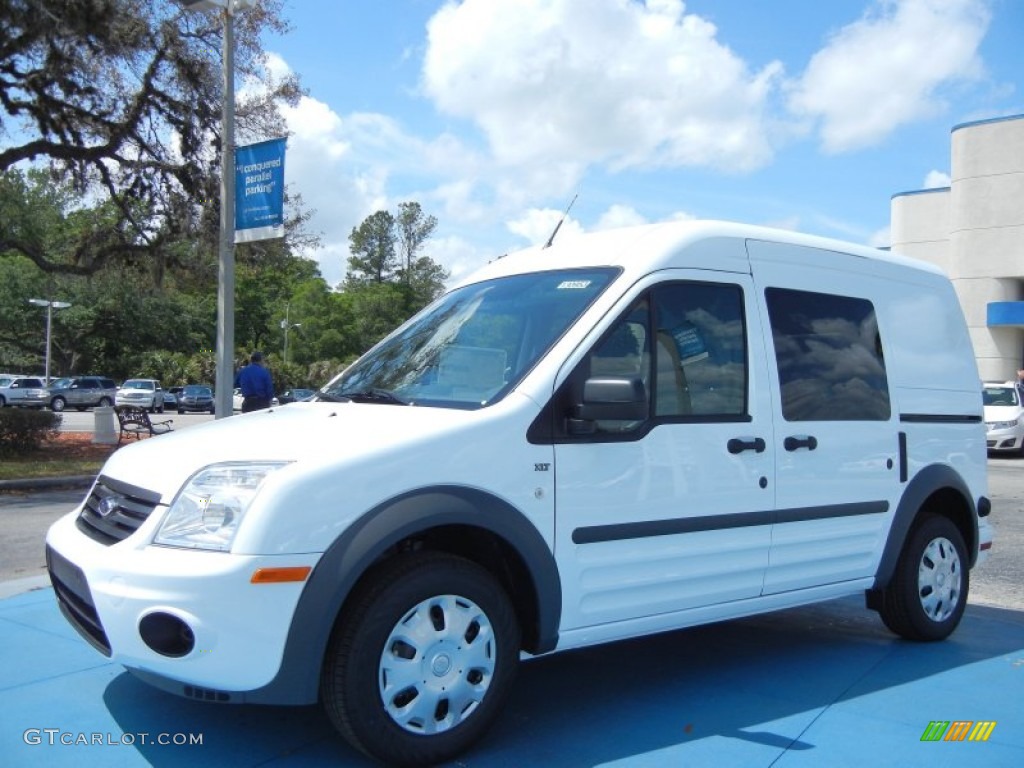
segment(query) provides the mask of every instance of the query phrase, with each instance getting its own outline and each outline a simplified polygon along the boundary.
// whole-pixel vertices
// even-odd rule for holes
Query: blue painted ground
[[[897,640],[859,600],[848,600],[557,655],[523,664],[509,708],[485,740],[456,764],[462,766],[697,766],[850,767],[911,766],[1024,766],[1024,612],[970,605],[960,628],[946,643],[916,644]],[[61,616],[47,587],[0,600],[0,766],[284,766],[369,766],[337,737],[320,709],[214,705],[181,699],[149,688],[87,646]],[[921,742],[925,729],[932,720],[996,722],[988,742]],[[202,745],[159,744],[199,736]]]

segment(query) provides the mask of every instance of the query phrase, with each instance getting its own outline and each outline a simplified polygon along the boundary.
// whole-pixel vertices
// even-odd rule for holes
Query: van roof
[[[763,240],[825,250],[837,251],[884,263],[889,263],[937,274],[945,274],[934,265],[877,248],[785,230],[729,222],[708,220],[689,220],[644,225],[562,237],[547,249],[535,246],[499,257],[462,281],[460,285],[512,274],[559,269],[604,266],[614,266],[637,276],[673,266],[680,266],[674,256],[685,246],[703,240],[725,238]]]

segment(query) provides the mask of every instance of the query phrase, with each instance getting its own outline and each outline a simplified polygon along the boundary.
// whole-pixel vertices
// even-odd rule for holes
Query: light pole
[[[289,319],[290,307],[290,303],[286,305],[286,318],[280,321],[280,326],[284,332],[284,338],[283,359],[286,365],[288,361],[288,336],[290,328],[296,328],[301,327],[302,323],[290,323]]]
[[[233,18],[235,11],[251,6],[253,0],[178,0],[185,9],[200,11],[220,9],[223,27],[222,78],[223,86],[221,153],[220,222],[215,390],[215,419],[231,416],[234,379],[234,300],[235,280],[234,239],[235,200],[234,115],[234,39]]]
[[[28,299],[29,303],[38,306],[45,306],[47,310],[46,335],[45,368],[45,384],[49,387],[50,379],[51,342],[52,324],[52,315],[53,309],[62,309],[72,306],[70,303],[58,301],[38,299]]]

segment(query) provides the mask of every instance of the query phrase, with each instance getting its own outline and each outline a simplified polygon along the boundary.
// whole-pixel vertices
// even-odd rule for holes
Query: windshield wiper
[[[347,399],[354,402],[405,405],[409,405],[409,402],[399,397],[389,390],[378,388],[370,388],[363,390],[342,392],[332,396],[334,397]]]
[[[342,396],[322,391],[318,391],[315,395],[316,401],[339,402],[346,402],[351,399],[347,396]]]

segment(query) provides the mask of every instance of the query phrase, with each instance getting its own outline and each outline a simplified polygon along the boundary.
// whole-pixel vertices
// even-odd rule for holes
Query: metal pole
[[[284,364],[287,364],[288,358],[288,336],[290,328],[290,302],[286,302],[286,318],[281,324],[284,330],[284,339],[283,360]]]
[[[50,378],[51,335],[53,303],[51,299],[47,304],[46,348],[45,361],[45,379],[44,377],[45,386],[49,386]]]
[[[218,280],[218,319],[216,352],[215,417],[219,419],[232,415],[232,401],[234,382],[234,271],[235,166],[234,157],[234,38],[231,2],[223,11],[223,44],[222,67],[223,86],[221,158],[221,223]]]

